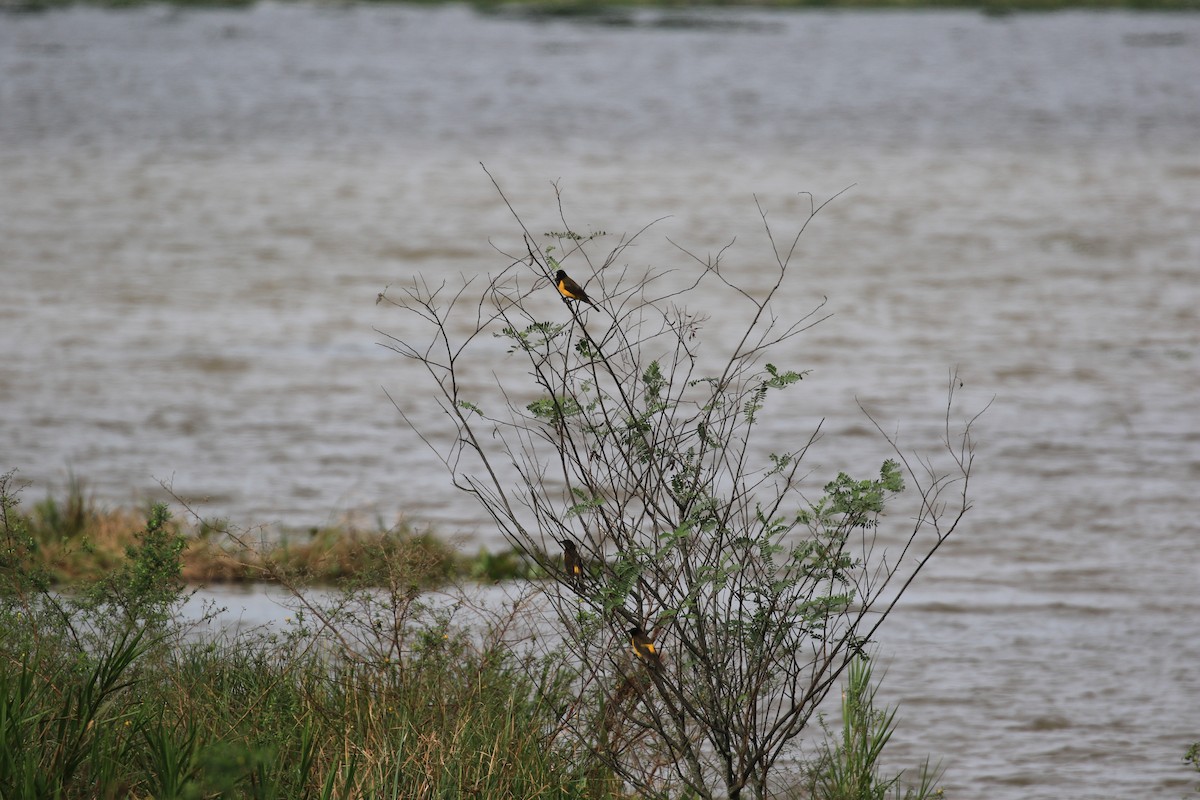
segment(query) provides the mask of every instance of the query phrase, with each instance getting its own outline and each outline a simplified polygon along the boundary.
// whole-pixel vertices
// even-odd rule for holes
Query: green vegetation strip
[[[364,530],[352,525],[290,530],[238,530],[224,521],[205,521],[188,527],[153,509],[146,512],[101,509],[75,485],[64,499],[48,497],[29,509],[9,508],[12,526],[22,531],[21,559],[26,570],[43,576],[48,586],[69,586],[97,581],[132,562],[149,547],[163,549],[163,558],[171,557],[171,548],[178,549],[182,580],[187,583],[266,582],[331,584],[345,580],[376,586],[386,583],[386,570],[400,564],[419,586],[430,587],[457,580],[496,581],[545,577],[538,563],[511,550],[493,552],[483,549],[469,556],[430,532],[417,532],[405,525]]]
[[[588,758],[551,743],[561,710],[572,702],[562,662],[521,656],[495,636],[483,641],[411,599],[400,624],[378,629],[354,613],[391,614],[397,607],[380,604],[325,610],[324,625],[294,624],[283,633],[249,632],[230,639],[195,639],[140,600],[116,615],[111,601],[81,600],[66,606],[48,594],[26,594],[7,581],[0,592],[0,797],[79,799],[118,798],[196,799],[205,798],[623,798],[619,781]]]

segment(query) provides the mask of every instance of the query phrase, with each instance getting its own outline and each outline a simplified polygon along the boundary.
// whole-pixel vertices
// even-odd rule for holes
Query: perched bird
[[[631,637],[631,643],[634,651],[639,659],[651,665],[657,665],[661,663],[661,657],[654,643],[640,627],[634,626],[627,631]]]
[[[563,559],[564,567],[569,579],[574,583],[581,582],[583,577],[583,569],[581,559],[575,544],[567,538],[559,541],[563,548]]]
[[[555,281],[557,289],[564,298],[577,300],[588,304],[594,306],[594,302],[589,298],[584,289],[566,274],[565,271],[560,269],[555,273]]]

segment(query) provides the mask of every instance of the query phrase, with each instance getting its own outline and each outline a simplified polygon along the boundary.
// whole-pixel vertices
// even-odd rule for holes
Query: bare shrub
[[[941,458],[907,454],[875,423],[889,454],[876,473],[860,479],[843,473],[815,484],[804,458],[820,434],[819,426],[789,442],[759,443],[771,396],[795,389],[805,373],[771,363],[783,344],[823,319],[823,298],[804,314],[788,316],[780,297],[800,236],[825,204],[812,203],[794,238],[780,246],[759,208],[775,257],[766,291],[752,293],[721,265],[726,252],[704,259],[679,248],[681,268],[637,273],[620,261],[644,230],[596,256],[602,235],[575,232],[559,200],[562,231],[537,236],[513,212],[524,242],[495,275],[454,285],[422,279],[379,297],[408,313],[420,332],[386,337],[384,344],[424,368],[431,400],[441,404],[443,427],[413,429],[440,457],[457,488],[476,498],[513,545],[539,562],[555,578],[544,589],[567,660],[575,668],[577,702],[564,711],[558,742],[584,751],[643,793],[762,798],[771,792],[773,769],[791,752],[835,682],[889,616],[897,601],[966,514],[973,453],[970,418],[957,431],[951,419],[957,377],[951,377]],[[687,305],[702,282],[744,321],[736,337],[708,335],[705,317]],[[595,307],[564,297],[562,311],[551,320],[535,317],[530,297],[555,287],[566,269],[585,288]],[[916,494],[912,520],[882,526],[887,500],[906,489]],[[573,542],[582,566],[578,575],[561,560],[561,541]],[[641,628],[656,647],[652,659],[631,643],[631,629]]]

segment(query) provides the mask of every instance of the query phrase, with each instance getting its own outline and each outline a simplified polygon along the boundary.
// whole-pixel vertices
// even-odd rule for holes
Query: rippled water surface
[[[811,370],[772,435],[802,436],[824,417],[826,436],[812,456],[814,483],[888,455],[854,404],[855,397],[914,445],[927,444],[940,419],[948,370],[958,367],[965,411],[993,404],[980,422],[974,511],[897,614],[882,643],[892,663],[883,694],[902,705],[893,758],[902,765],[941,756],[948,795],[973,799],[1177,797],[1189,791],[1181,754],[1200,734],[1200,503],[1200,16],[1073,13],[989,18],[967,13],[648,13],[573,22],[479,15],[462,8],[263,6],[241,11],[84,10],[0,18],[0,469],[19,468],[28,501],[62,491],[72,470],[101,501],[115,505],[163,495],[163,481],[203,514],[240,523],[314,525],[350,514],[429,524],[474,546],[497,538],[403,425],[383,389],[423,425],[438,419],[417,376],[378,342],[408,323],[375,295],[410,278],[483,274],[507,263],[494,248],[517,249],[521,234],[479,163],[483,162],[533,231],[562,228],[551,182],[558,181],[570,223],[620,236],[662,218],[624,258],[634,268],[688,265],[667,238],[703,255],[736,241],[723,263],[752,283],[768,256],[755,196],[776,230],[790,237],[808,204],[853,186],[819,215],[802,237],[788,299],[805,311],[826,296],[832,316],[784,352],[794,367]],[[737,325],[739,309],[714,302],[711,328]]]

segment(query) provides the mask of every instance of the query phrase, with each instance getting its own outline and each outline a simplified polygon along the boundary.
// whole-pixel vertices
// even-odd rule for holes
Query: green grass
[[[872,662],[865,656],[857,656],[848,666],[841,704],[842,730],[839,737],[829,731],[822,756],[813,767],[810,777],[809,794],[824,800],[886,800],[889,796],[901,800],[938,800],[945,795],[935,786],[941,775],[941,768],[930,765],[928,759],[917,773],[915,786],[906,786],[901,783],[901,774],[885,775],[880,768],[880,761],[887,744],[895,730],[896,708],[877,708],[875,701],[878,685],[874,678]]]
[[[129,626],[99,651],[76,645],[69,625],[54,622],[51,610],[28,605],[19,617],[8,604],[0,624],[0,797],[119,798],[323,798],[520,797],[525,798],[620,797],[619,783],[610,775],[582,773],[571,753],[556,749],[553,734],[563,697],[557,675],[497,644],[474,645],[466,634],[425,613],[415,613],[394,659],[376,661],[369,652],[331,652],[328,633],[298,627],[281,637],[259,635],[227,640],[191,641],[173,633]],[[36,638],[27,636],[31,616],[38,617]],[[335,620],[341,635],[354,633],[343,620]]]
[[[454,624],[457,608],[428,603],[419,587],[433,569],[443,570],[444,553],[418,537],[372,536],[362,561],[340,562],[351,548],[315,535],[301,558],[339,561],[335,591],[307,595],[297,582],[289,582],[298,610],[285,627],[242,631],[232,637],[196,635],[196,624],[176,615],[187,591],[182,579],[186,540],[163,504],[156,504],[126,538],[127,519],[98,512],[76,483],[66,501],[43,501],[29,516],[19,512],[12,472],[0,476],[0,798],[456,798],[460,797],[621,798],[621,781],[565,749],[559,719],[570,703],[571,667],[555,655],[536,656],[512,647],[505,636],[518,612],[511,610],[489,625],[473,620],[468,628]],[[107,574],[75,574],[71,592],[56,591],[45,561],[45,542],[59,543],[56,554],[72,553],[103,528],[105,553],[124,542],[124,552]],[[206,526],[202,539],[218,538],[220,526]],[[283,553],[278,561],[294,566],[293,554]],[[269,562],[266,567],[282,575],[285,567]]]
[[[241,529],[225,521],[203,521],[190,526],[169,519],[163,523],[170,534],[182,537],[181,579],[192,584],[262,581],[331,584],[350,579],[379,586],[383,580],[382,565],[402,562],[415,583],[427,587],[457,580],[495,581],[544,577],[539,564],[510,550],[494,552],[483,549],[468,555],[430,532],[419,532],[403,524],[365,529],[351,524],[295,529]],[[28,536],[25,567],[44,576],[49,584],[62,587],[93,582],[120,569],[129,560],[145,522],[146,510],[102,509],[86,492],[83,483],[73,479],[64,498],[47,497],[27,509],[14,506],[9,512]]]

